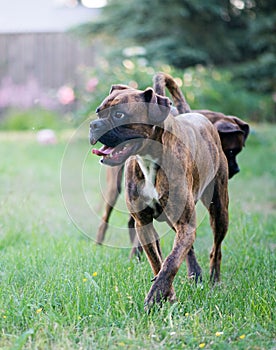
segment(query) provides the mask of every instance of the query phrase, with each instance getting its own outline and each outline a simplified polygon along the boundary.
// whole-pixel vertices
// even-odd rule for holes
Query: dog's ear
[[[214,125],[217,129],[219,133],[227,134],[228,133],[240,133],[244,134],[243,130],[240,129],[239,126],[229,121],[229,122],[225,120],[219,120],[215,122],[214,121]]]
[[[110,95],[113,91],[117,90],[120,90],[129,89],[130,87],[126,85],[120,84],[115,84],[117,85],[112,85],[110,90],[109,93]]]
[[[157,95],[152,88],[148,88],[143,92],[144,100],[148,105],[148,111],[149,121],[151,121],[154,125],[162,123],[167,117],[169,115],[171,106],[171,102],[168,97]]]
[[[225,117],[223,120],[217,119],[219,120],[214,123],[214,125],[217,129],[219,133],[223,134],[238,133],[242,133],[243,135],[243,147],[244,145],[249,133],[249,125],[240,119],[234,116],[227,116],[227,119],[230,119],[228,123]]]
[[[233,120],[244,133],[244,144],[245,146],[245,142],[249,134],[250,130],[249,124],[248,124],[242,120],[237,117],[233,116],[228,116],[233,119]]]

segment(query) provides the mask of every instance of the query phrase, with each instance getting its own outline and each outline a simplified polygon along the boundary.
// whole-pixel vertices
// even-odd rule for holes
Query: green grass
[[[99,186],[104,187],[104,173],[98,164],[98,158],[90,156],[87,138],[76,137],[69,145],[63,158],[68,136],[60,133],[58,145],[44,146],[37,144],[33,133],[0,133],[0,170],[1,176],[0,199],[0,349],[198,349],[200,344],[205,344],[205,349],[275,349],[275,274],[276,202],[275,198],[276,160],[276,127],[269,125],[255,126],[244,151],[239,156],[241,172],[230,181],[230,228],[223,245],[222,282],[214,288],[208,284],[208,254],[211,247],[212,239],[207,217],[203,215],[198,230],[195,249],[204,274],[203,285],[197,286],[187,281],[185,263],[174,280],[179,303],[172,305],[166,304],[159,310],[154,310],[148,316],[143,309],[143,301],[150,287],[152,274],[145,257],[139,262],[129,259],[129,245],[127,231],[121,232],[120,227],[126,227],[127,219],[122,197],[113,216],[107,239],[108,246],[97,247],[87,236],[95,237],[102,207]],[[160,225],[162,236],[162,248],[167,255],[171,247],[173,236],[164,225]],[[61,164],[63,174],[62,181],[63,195],[74,223],[70,219],[63,203],[60,186],[60,174]]]

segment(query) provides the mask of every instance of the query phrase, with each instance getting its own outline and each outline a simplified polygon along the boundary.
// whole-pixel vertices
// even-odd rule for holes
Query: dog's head
[[[234,116],[227,116],[221,113],[206,110],[198,111],[207,117],[215,126],[219,133],[223,150],[227,158],[228,162],[229,174],[229,178],[233,177],[236,174],[240,171],[236,158],[237,154],[241,152],[243,147],[245,146],[245,142],[249,134],[250,129],[248,124],[242,120]]]
[[[237,154],[241,152],[243,147],[245,146],[245,142],[249,134],[249,125],[238,118],[233,116],[226,116],[225,120],[221,121],[218,121],[215,125],[220,135],[222,147],[226,156],[228,161],[229,173],[229,178],[233,177],[237,173],[240,171],[236,158]]]
[[[102,157],[101,162],[108,165],[115,166],[124,163],[128,157],[139,152],[144,146],[146,140],[151,138],[154,126],[159,125],[160,127],[170,112],[171,102],[167,97],[156,95],[152,88],[148,88],[143,91],[134,89],[124,85],[113,85],[108,96],[103,101],[96,111],[98,118],[90,123],[90,143],[93,145],[99,141],[104,145],[99,150],[93,149],[93,153]]]

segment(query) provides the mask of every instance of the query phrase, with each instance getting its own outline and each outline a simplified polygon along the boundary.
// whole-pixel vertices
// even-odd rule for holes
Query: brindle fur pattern
[[[202,114],[210,120],[216,127],[219,133],[223,150],[227,158],[229,171],[229,178],[231,178],[240,171],[236,158],[237,154],[241,152],[243,147],[245,146],[245,142],[249,134],[249,125],[238,117],[234,116],[227,116],[222,113],[208,110],[192,110],[186,100],[179,87],[170,75],[159,71],[154,77],[153,82],[154,89],[157,94],[165,96],[165,88],[167,88],[172,96],[173,101],[179,114],[190,112],[194,112]]]
[[[151,105],[157,105],[154,110],[158,111],[158,104],[167,103],[167,101],[148,89],[143,92],[125,88],[113,89],[110,95],[104,100],[98,110],[101,115],[111,106],[118,105],[128,97],[130,103],[127,103],[128,114],[134,116],[139,115],[142,125],[136,124],[127,126],[121,136],[123,143],[133,131],[138,132],[140,127],[143,140],[141,146],[135,155],[130,156],[126,162],[125,171],[126,203],[135,223],[135,228],[140,242],[147,256],[155,277],[151,288],[145,300],[145,307],[148,308],[155,303],[160,303],[164,300],[174,301],[176,297],[173,286],[173,280],[182,263],[186,259],[189,275],[201,280],[201,270],[195,256],[193,248],[196,232],[195,205],[200,198],[210,213],[210,222],[214,236],[214,241],[210,256],[210,278],[212,282],[218,282],[220,277],[221,244],[226,234],[228,226],[228,170],[227,161],[222,149],[218,133],[212,124],[203,116],[199,114],[191,113],[175,117],[169,113],[165,116],[161,113],[152,115],[151,108],[141,108],[141,104],[136,104],[132,102],[149,102],[148,96],[151,95]],[[158,234],[153,225],[153,219],[165,220],[175,232],[175,239],[171,253],[164,259],[161,252]],[[154,165],[155,169],[153,184],[157,195],[149,201],[149,192],[145,180],[147,176],[144,171],[150,172]],[[93,145],[99,137],[98,130],[105,127],[104,120],[99,119],[91,123],[90,138]],[[157,141],[162,145],[153,154],[153,148],[149,140]],[[159,125],[154,127],[153,120]],[[207,148],[208,152],[202,153]]]
[[[222,148],[227,158],[229,173],[229,178],[232,178],[235,174],[239,172],[239,167],[236,158],[237,154],[242,151],[249,133],[249,125],[242,120],[234,116],[227,116],[222,113],[208,110],[197,110],[193,112],[201,113],[211,121],[216,127],[219,133],[220,139],[222,144]],[[96,240],[100,245],[104,240],[105,234],[108,226],[108,222],[113,208],[121,191],[121,185],[123,174],[122,172],[113,167],[107,167],[107,192],[106,196],[107,200],[104,211],[98,231]],[[170,75],[160,72],[155,75],[153,83],[155,92],[164,96],[166,95],[165,89],[167,88],[171,95],[176,108],[171,110],[177,115],[182,113],[186,113],[191,111],[190,107],[186,101],[184,96],[178,86]],[[134,221],[132,217],[130,216],[128,223],[130,239],[133,244],[133,248],[130,255],[132,256],[135,254],[139,258],[142,251],[139,241],[135,238]],[[193,255],[191,251],[191,256]]]

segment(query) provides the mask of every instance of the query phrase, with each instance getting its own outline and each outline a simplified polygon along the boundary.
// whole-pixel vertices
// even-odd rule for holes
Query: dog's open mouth
[[[122,143],[115,147],[111,147],[104,145],[99,149],[92,149],[92,153],[98,156],[101,156],[101,163],[112,166],[116,166],[121,164],[125,162],[127,158],[136,153],[136,152],[141,145],[142,141],[141,139],[132,139],[130,140]]]

